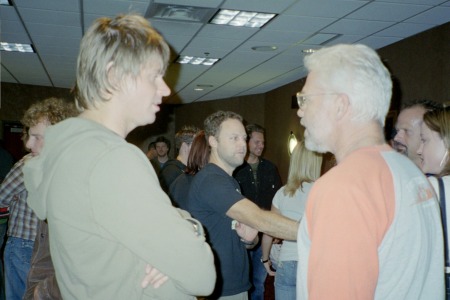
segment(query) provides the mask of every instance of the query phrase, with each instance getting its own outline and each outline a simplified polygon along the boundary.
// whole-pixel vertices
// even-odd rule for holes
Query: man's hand
[[[147,264],[145,271],[146,274],[141,284],[141,287],[144,288],[148,287],[150,285],[155,288],[158,288],[164,284],[169,278],[158,270],[150,265]]]
[[[257,236],[258,232],[257,230],[249,226],[239,222],[236,222],[235,229],[238,235],[245,241],[249,243],[253,242]]]

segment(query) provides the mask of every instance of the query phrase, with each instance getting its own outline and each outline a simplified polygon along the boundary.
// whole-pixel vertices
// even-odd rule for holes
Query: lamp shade
[[[289,155],[291,155],[294,149],[298,142],[296,137],[292,130],[291,131],[288,138],[288,149]]]

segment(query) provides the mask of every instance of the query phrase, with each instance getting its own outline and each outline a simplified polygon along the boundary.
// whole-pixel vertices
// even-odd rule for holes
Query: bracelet
[[[263,258],[260,259],[263,264],[267,263],[267,261],[268,263],[270,259],[263,260]]]
[[[247,241],[242,238],[239,240],[246,245],[250,245],[248,246],[253,245],[255,244],[254,241],[248,242],[250,241]]]

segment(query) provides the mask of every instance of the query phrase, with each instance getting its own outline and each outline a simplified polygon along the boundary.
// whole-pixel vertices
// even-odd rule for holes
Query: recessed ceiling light
[[[211,88],[214,86],[210,84],[198,84],[197,83],[196,88],[193,89],[196,91],[202,91],[206,88]]]
[[[276,46],[257,46],[250,48],[255,51],[267,52],[268,51],[274,51],[278,49],[278,47]]]
[[[314,49],[303,49],[302,52],[306,54],[311,54],[317,51]]]
[[[35,52],[32,46],[33,45],[28,44],[10,43],[4,42],[0,42],[0,49],[1,51],[18,52],[26,52],[31,53]]]
[[[182,64],[186,64],[201,65],[210,66],[216,63],[216,62],[220,60],[216,58],[192,57],[194,56],[180,56],[177,60],[178,63]]]
[[[276,16],[277,14],[252,12],[235,10],[220,10],[214,17],[214,18],[209,22],[213,24],[224,25],[238,26],[247,27],[260,28]]]

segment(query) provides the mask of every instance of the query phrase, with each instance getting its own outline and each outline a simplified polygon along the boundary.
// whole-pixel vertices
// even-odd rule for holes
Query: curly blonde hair
[[[24,126],[29,128],[36,125],[40,122],[46,121],[52,125],[57,123],[67,118],[77,116],[79,113],[75,106],[75,104],[64,99],[52,97],[39,102],[32,105],[28,108],[23,117],[21,121]]]

